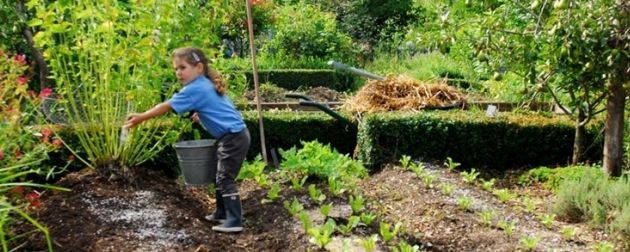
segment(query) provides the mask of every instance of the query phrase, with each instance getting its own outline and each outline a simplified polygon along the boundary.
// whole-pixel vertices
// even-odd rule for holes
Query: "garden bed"
[[[270,203],[262,203],[268,192],[250,179],[239,184],[243,202],[245,231],[239,234],[225,234],[213,232],[211,228],[214,223],[205,220],[204,216],[213,211],[214,201],[203,187],[185,187],[180,180],[169,178],[161,172],[144,168],[135,170],[131,179],[107,179],[88,169],[66,175],[57,185],[71,188],[71,192],[55,192],[42,195],[42,207],[33,215],[50,229],[55,248],[60,251],[294,251],[317,250],[303,230],[298,217],[292,217],[283,206],[283,200],[299,199],[310,213],[317,212],[317,205],[310,204],[306,190],[295,192],[286,188],[281,191],[280,198]],[[504,203],[482,188],[463,182],[460,173],[447,171],[443,166],[427,164],[426,173],[435,176],[430,188],[412,172],[390,166],[360,182],[359,190],[366,198],[366,210],[379,216],[375,222],[400,223],[403,229],[396,240],[419,246],[429,251],[512,251],[524,248],[524,238],[537,239],[535,251],[587,251],[598,241],[608,240],[604,232],[591,229],[582,224],[569,224],[555,220],[546,225],[541,224],[539,215],[545,212],[551,194],[540,186],[524,187],[513,186],[513,176],[497,176],[497,187],[506,187],[520,195],[527,195],[536,202],[534,212],[527,212],[521,201],[515,198]],[[335,232],[332,242],[325,247],[330,250],[339,251],[344,247],[350,251],[364,251],[359,241],[378,231],[377,224],[358,228],[348,237]],[[347,200],[335,198],[333,211],[341,212],[335,219],[341,224],[349,216]],[[29,250],[41,250],[46,248],[38,233],[22,248]],[[512,236],[508,237],[504,228],[498,226],[502,219],[514,224]],[[494,213],[489,225],[482,221],[481,213],[491,209]],[[566,238],[559,231],[567,227],[574,229],[576,235]],[[462,197],[473,199],[466,210],[457,201]],[[376,251],[387,251],[391,245],[379,240]],[[446,183],[452,186],[452,193],[448,195],[441,190]],[[314,225],[321,225],[324,220],[313,217]]]
[[[92,170],[88,169],[69,174],[57,184],[70,189],[72,192],[60,192],[42,196],[43,206],[35,215],[41,223],[49,228],[57,251],[247,251],[280,251],[285,250],[302,251],[309,245],[305,236],[296,230],[292,230],[292,221],[282,206],[273,204],[261,205],[260,200],[266,192],[257,187],[255,183],[246,182],[240,184],[246,229],[243,233],[236,235],[223,234],[212,231],[211,227],[216,224],[203,218],[214,209],[214,201],[203,187],[185,187],[182,182],[167,177],[161,172],[140,168],[134,172],[132,181],[119,179],[111,180],[100,176]],[[46,249],[44,242],[31,242],[25,249],[29,251]],[[31,238],[35,241],[43,238],[39,234]]]

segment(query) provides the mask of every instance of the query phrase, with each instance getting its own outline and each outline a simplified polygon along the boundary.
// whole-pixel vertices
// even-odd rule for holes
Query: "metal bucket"
[[[175,148],[179,163],[180,168],[183,174],[184,180],[187,185],[207,185],[211,183],[216,183],[217,160],[216,153],[216,140],[206,139],[198,140],[182,141],[175,144]]]

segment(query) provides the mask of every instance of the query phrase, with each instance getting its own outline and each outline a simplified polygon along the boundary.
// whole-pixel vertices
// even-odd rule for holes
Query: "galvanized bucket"
[[[182,141],[175,144],[175,148],[179,163],[180,168],[183,174],[184,180],[187,185],[207,185],[211,183],[216,183],[217,160],[216,153],[216,140],[208,139],[204,139],[200,140]]]

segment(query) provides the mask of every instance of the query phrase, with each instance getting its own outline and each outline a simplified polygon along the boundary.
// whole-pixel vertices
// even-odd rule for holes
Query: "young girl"
[[[144,121],[171,111],[175,111],[179,114],[192,111],[197,111],[192,115],[193,120],[202,124],[213,137],[218,140],[217,157],[218,163],[216,181],[216,198],[217,206],[214,213],[205,218],[216,221],[222,225],[212,226],[213,230],[221,232],[239,232],[243,230],[241,211],[241,203],[238,189],[234,181],[239,172],[250,145],[250,135],[240,113],[224,93],[225,89],[224,83],[218,72],[208,67],[208,60],[202,51],[197,48],[187,47],[174,50],[173,58],[173,66],[175,70],[177,79],[185,86],[169,100],[158,105],[142,113],[130,114],[128,120],[123,127],[131,128]]]

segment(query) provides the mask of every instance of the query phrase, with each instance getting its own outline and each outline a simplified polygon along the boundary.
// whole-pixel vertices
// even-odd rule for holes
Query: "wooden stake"
[[[259,89],[259,84],[257,67],[256,60],[256,51],[254,43],[254,39],[253,22],[251,0],[245,0],[247,16],[247,21],[249,36],[249,42],[252,60],[252,73],[254,81],[256,101],[256,105],[258,114],[260,134],[261,148],[262,156],[265,163],[269,165],[266,148],[263,120],[263,115],[261,105],[261,101]]]

